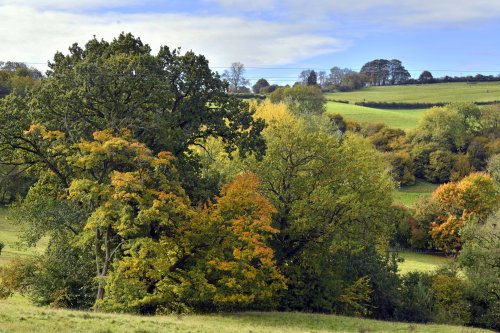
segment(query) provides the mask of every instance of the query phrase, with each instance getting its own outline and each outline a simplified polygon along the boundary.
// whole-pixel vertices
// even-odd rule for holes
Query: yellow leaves
[[[260,118],[265,120],[268,124],[291,123],[297,119],[289,112],[286,104],[282,102],[278,103],[273,103],[268,99],[260,102],[254,101],[250,101],[250,108],[255,110],[254,118]]]

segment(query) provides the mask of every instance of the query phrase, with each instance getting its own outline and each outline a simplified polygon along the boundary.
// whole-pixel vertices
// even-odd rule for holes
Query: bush
[[[396,320],[415,322],[428,322],[432,321],[434,310],[435,312],[435,301],[432,295],[431,289],[432,285],[432,278],[428,273],[413,272],[403,275],[400,292],[400,303],[396,313]]]
[[[436,312],[432,321],[439,323],[444,323],[458,325],[463,325],[471,321],[470,304],[466,299],[465,294],[466,286],[464,281],[454,275],[442,274],[437,274],[432,277],[432,289],[436,303]]]
[[[5,246],[5,244],[4,243],[0,241],[0,256],[3,249]]]
[[[5,297],[17,292],[29,296],[36,305],[49,305],[57,307],[86,309],[92,307],[96,292],[93,281],[94,273],[94,268],[90,251],[74,248],[66,243],[53,241],[46,254],[38,257],[15,261],[2,270],[0,278],[0,294]]]

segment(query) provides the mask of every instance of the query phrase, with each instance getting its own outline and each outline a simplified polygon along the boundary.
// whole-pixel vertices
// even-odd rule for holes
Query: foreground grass
[[[424,198],[429,197],[438,185],[427,182],[421,179],[417,180],[415,185],[409,186],[404,186],[398,189],[393,192],[393,197],[395,202],[400,203],[406,206],[406,207],[413,208],[418,201]]]
[[[414,128],[426,109],[395,109],[393,110],[372,108],[343,103],[327,102],[327,111],[340,114],[347,120],[363,123],[368,122],[382,122],[392,128],[398,128],[406,130]]]
[[[254,312],[227,314],[201,315],[189,315],[179,316],[175,315],[150,317],[119,314],[107,314],[46,308],[29,305],[25,299],[18,296],[11,299],[0,301],[0,333],[43,332],[77,332],[131,332],[135,333],[160,332],[195,332],[204,333],[247,332],[258,333],[287,332],[291,333],[308,332],[442,332],[470,333],[475,332],[489,332],[484,330],[444,325],[422,325],[406,323],[397,323],[331,315],[309,314],[302,313]]]
[[[371,87],[367,87],[357,91],[349,92],[342,92],[326,94],[326,98],[331,99],[351,101],[351,103],[364,101],[383,102],[425,103],[452,102],[484,102],[498,100],[500,95],[500,82],[482,82],[470,84],[471,83],[448,83],[420,85],[393,86]]]
[[[411,272],[431,272],[436,270],[444,266],[449,263],[452,259],[448,257],[441,256],[423,253],[405,252],[400,252],[399,255],[401,257],[405,260],[398,264],[398,272],[401,274],[405,274]]]

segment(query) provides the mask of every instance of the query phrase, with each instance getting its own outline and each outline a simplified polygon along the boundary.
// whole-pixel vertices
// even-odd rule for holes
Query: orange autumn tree
[[[206,253],[205,261],[200,262],[206,270],[206,280],[216,288],[213,298],[213,302],[217,308],[239,308],[257,304],[261,308],[268,308],[276,298],[276,292],[285,288],[284,278],[277,268],[273,250],[268,244],[268,239],[279,231],[271,226],[273,214],[276,210],[271,204],[258,190],[260,183],[258,178],[255,174],[248,172],[238,176],[229,184],[223,188],[221,197],[216,198],[216,202],[209,205],[201,211],[197,219],[197,224],[203,224],[210,230],[209,234],[213,235],[211,245]]]
[[[452,182],[442,185],[435,190],[430,200],[430,204],[434,206],[439,213],[431,224],[430,234],[436,248],[441,249],[447,252],[458,252],[461,248],[461,244],[460,231],[465,224],[472,219],[483,221],[493,210],[498,205],[499,197],[495,190],[494,183],[490,176],[484,173],[473,173],[458,182]]]
[[[200,311],[228,310],[270,307],[278,291],[284,288],[284,279],[276,266],[273,250],[267,244],[267,240],[276,230],[271,227],[271,218],[274,208],[258,191],[259,182],[255,174],[247,173],[239,176],[223,188],[221,196],[216,201],[190,213],[190,218],[169,227],[167,222],[163,223],[163,229],[155,240],[147,236],[134,239],[129,243],[122,259],[116,263],[106,285],[107,295],[102,304],[104,308],[117,311],[148,313],[157,313],[180,312],[192,309]],[[154,201],[138,215],[142,220],[152,222],[162,218],[168,220],[169,216]],[[123,197],[130,197],[132,193],[121,192]]]

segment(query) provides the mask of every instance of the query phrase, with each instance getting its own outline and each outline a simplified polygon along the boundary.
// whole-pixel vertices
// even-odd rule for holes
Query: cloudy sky
[[[57,50],[65,52],[73,42],[83,44],[94,36],[110,40],[123,31],[133,33],[156,50],[161,44],[205,54],[214,70],[221,72],[233,62],[239,61],[247,65],[247,78],[254,79],[264,76],[274,83],[285,83],[296,78],[301,69],[310,68],[321,70],[337,66],[358,69],[366,62],[377,58],[400,59],[415,77],[424,69],[431,70],[435,76],[477,74],[500,74],[500,0],[236,0],[149,0],[139,2],[128,0],[22,0],[0,0],[0,60],[24,61],[42,70]]]

